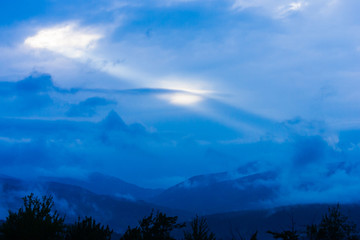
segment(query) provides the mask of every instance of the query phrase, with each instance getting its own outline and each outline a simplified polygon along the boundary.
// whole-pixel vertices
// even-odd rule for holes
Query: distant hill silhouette
[[[271,199],[276,196],[276,190],[272,187],[261,184],[259,181],[264,181],[273,179],[276,175],[272,172],[261,172],[259,173],[244,175],[239,177],[231,178],[225,173],[204,175],[193,177],[166,190],[151,200],[154,203],[172,208],[181,209],[196,212],[202,214],[207,214],[223,212],[230,212],[235,210],[254,209],[262,208],[262,202]]]
[[[225,173],[197,176],[164,191],[156,196],[162,190],[152,190],[141,188],[135,185],[127,183],[119,179],[96,173],[90,175],[88,180],[78,181],[68,178],[43,178],[30,181],[26,181],[2,175],[0,177],[0,193],[1,199],[0,204],[1,212],[6,213],[8,209],[17,210],[22,203],[22,196],[33,191],[36,195],[50,194],[54,195],[55,207],[62,214],[66,215],[66,221],[73,222],[79,217],[92,216],[103,224],[109,225],[117,233],[124,233],[129,225],[133,227],[137,225],[139,220],[151,213],[152,209],[158,210],[172,216],[179,216],[179,222],[189,221],[198,213],[206,218],[210,230],[216,234],[217,239],[230,240],[235,236],[237,240],[241,236],[248,240],[254,232],[258,231],[258,239],[269,240],[273,237],[265,232],[269,230],[279,232],[289,229],[293,224],[298,231],[304,230],[307,225],[320,223],[321,218],[327,211],[329,205],[321,204],[296,205],[269,209],[261,209],[261,198],[268,199],[275,195],[272,189],[251,185],[259,179],[267,180],[275,177],[273,172],[263,172],[239,177],[232,178]],[[341,204],[341,211],[352,219],[360,227],[360,204]],[[153,203],[122,196],[116,193],[127,193],[131,192],[134,196],[143,194],[148,197],[153,194],[157,197],[152,198]],[[234,207],[244,208],[258,208],[255,210],[230,211]],[[204,213],[216,211],[220,213],[208,215]],[[181,237],[184,232],[180,231],[174,234]],[[155,198],[159,199],[156,205],[154,201]],[[164,202],[164,205],[160,204],[160,200]],[[179,208],[188,210],[175,210]],[[95,191],[89,191],[90,187]],[[6,215],[1,216],[4,220]]]
[[[306,205],[300,205],[288,206],[262,210],[242,211],[227,213],[223,213],[206,216],[210,228],[216,235],[220,239],[231,240],[234,234],[239,240],[239,234],[248,239],[256,231],[258,231],[258,239],[265,240],[272,240],[272,235],[265,233],[269,230],[280,232],[292,228],[292,221],[294,221],[294,228],[300,233],[305,230],[306,225],[317,224],[321,221],[323,215],[327,212],[329,207],[336,205],[318,204],[308,204]],[[360,224],[360,204],[343,204],[341,207],[341,211],[344,215],[349,217],[359,228]]]
[[[134,184],[128,183],[118,178],[110,176],[95,172],[90,174],[87,178],[83,179],[66,178],[56,177],[41,177],[40,179],[43,181],[47,181],[56,182],[78,186],[86,189],[97,194],[106,195],[133,200],[146,200],[153,197],[157,195],[163,191],[162,189],[149,189],[140,187]]]
[[[80,216],[91,216],[103,223],[109,225],[117,232],[125,231],[128,225],[133,226],[137,224],[139,219],[148,214],[154,209],[173,215],[179,216],[182,221],[190,218],[192,215],[184,211],[175,210],[142,201],[131,200],[107,195],[96,194],[84,188],[68,184],[56,182],[37,181],[27,182],[12,178],[0,177],[0,183],[3,188],[0,194],[7,197],[1,201],[2,208],[17,210],[22,203],[22,198],[25,193],[35,192],[39,195],[44,194],[52,194],[57,208],[59,212],[66,215],[66,221],[73,222]]]

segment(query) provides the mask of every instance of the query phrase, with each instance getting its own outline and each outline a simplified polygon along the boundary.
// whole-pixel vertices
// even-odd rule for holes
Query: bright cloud
[[[201,101],[202,99],[202,97],[195,95],[184,93],[178,93],[170,95],[169,94],[168,98],[170,102],[171,103],[177,105],[193,105]]]
[[[88,54],[90,50],[96,46],[97,41],[104,36],[86,27],[80,27],[75,24],[67,24],[69,25],[56,26],[40,30],[36,35],[26,38],[25,45],[35,49],[47,50],[75,60],[81,63],[85,63],[90,67],[94,69],[99,70],[131,84],[136,87],[155,88],[162,88],[171,90],[188,92],[190,94],[176,94],[162,98],[171,103],[177,105],[191,105],[201,101],[200,95],[210,94],[209,90],[205,89],[203,82],[199,79],[195,78],[173,76],[169,77],[163,77],[148,73],[142,70],[137,66],[133,66],[126,63],[117,63],[110,54],[110,56],[105,53],[101,53],[101,48],[97,54]]]
[[[296,2],[298,3],[293,3],[289,4],[289,8],[287,8],[291,11],[296,11],[300,9],[301,9],[304,4],[301,2]]]
[[[24,42],[26,46],[37,49],[44,49],[58,53],[66,56],[72,58],[80,58],[84,56],[87,51],[95,47],[97,40],[101,39],[103,36],[97,33],[93,33],[87,30],[78,28],[75,24],[69,24],[69,25],[46,28],[39,31],[35,36],[29,37]]]

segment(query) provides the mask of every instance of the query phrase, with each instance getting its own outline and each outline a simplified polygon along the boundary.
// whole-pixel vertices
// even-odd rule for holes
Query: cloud
[[[35,111],[36,112],[40,110],[50,106],[53,102],[52,98],[50,97],[49,92],[56,91],[56,87],[53,85],[51,77],[47,74],[33,73],[32,75],[20,81],[16,82],[0,82],[0,91],[2,94],[0,100],[4,106],[0,114],[7,116],[15,116],[19,114],[24,115],[30,114]]]
[[[340,1],[336,0],[329,1],[323,0],[305,1],[307,0],[297,0],[293,1],[287,0],[282,0],[278,1],[274,0],[256,0],[252,1],[246,0],[234,0],[232,7],[232,9],[243,11],[246,10],[257,10],[256,12],[269,16],[275,19],[283,19],[291,16],[296,13],[302,13],[308,18],[313,18],[320,17],[329,16],[334,14],[334,10],[339,8],[342,5]]]
[[[283,5],[278,7],[277,10],[278,17],[285,17],[290,14],[296,12],[301,11],[309,4],[306,2],[293,2],[287,5]]]
[[[72,117],[91,117],[95,115],[96,113],[96,109],[99,107],[103,106],[112,105],[116,103],[116,102],[109,100],[105,98],[97,97],[92,97],[75,105],[72,105],[68,111],[66,113],[67,116]]]
[[[59,36],[69,35],[80,38],[84,36],[85,41],[79,41],[79,45],[65,42],[58,49],[66,48],[79,50],[86,60],[74,59],[67,63],[55,61],[59,56],[49,55],[49,52],[65,55],[64,51],[56,52],[58,48],[33,48],[32,54],[42,58],[18,57],[27,60],[28,68],[34,67],[52,73],[56,81],[69,86],[79,85],[86,86],[93,84],[99,87],[118,88],[129,87],[144,88],[156,88],[163,87],[163,82],[167,82],[166,88],[181,86],[175,82],[185,83],[190,90],[216,90],[216,94],[221,94],[226,101],[249,110],[257,111],[269,117],[289,118],[295,115],[313,115],[319,111],[306,112],[316,90],[323,87],[321,79],[334,78],[341,66],[335,63],[351,58],[348,54],[326,49],[321,50],[326,37],[326,43],[343,41],[334,40],[334,36],[354,36],[344,32],[347,27],[329,26],[336,22],[340,24],[347,11],[342,8],[325,18],[320,13],[319,9],[326,9],[335,2],[317,0],[308,4],[304,1],[263,1],[237,1],[238,7],[247,10],[229,14],[226,8],[206,7],[222,5],[217,1],[211,1],[204,4],[182,4],[169,7],[149,4],[125,5],[107,15],[117,14],[123,17],[121,22],[110,30],[100,31],[103,27],[109,30],[115,19],[106,18],[96,10],[89,18],[82,11],[78,11],[78,25],[67,17],[58,17],[53,25],[36,23],[25,31],[25,39],[34,38],[42,31],[61,29]],[[300,18],[289,18],[284,25],[253,13],[251,6],[283,14],[302,13]],[[145,33],[150,27],[152,31],[152,39],[146,38]],[[165,79],[170,73],[176,75],[178,80]],[[174,14],[178,17],[170,23],[162,19],[171,19]],[[296,93],[299,87],[305,88],[302,95]],[[102,40],[93,38],[93,34],[102,36]],[[191,27],[182,28],[187,21]],[[326,109],[337,104],[326,104]],[[75,3],[68,7],[73,9],[77,7]],[[352,85],[346,82],[341,88]],[[333,66],[328,72],[325,66]],[[36,34],[27,34],[35,29]],[[97,15],[98,24],[93,23]],[[352,46],[346,42],[342,46]],[[91,47],[94,42],[97,49]],[[341,89],[335,84],[334,89]],[[295,107],[290,108],[286,102]],[[326,22],[325,28],[320,26]],[[41,49],[48,50],[46,54]],[[290,96],[284,96],[288,91]],[[165,27],[162,22],[168,23]],[[352,5],[343,3],[339,5]],[[94,6],[90,4],[87,9]],[[195,84],[199,82],[208,84]],[[343,59],[337,58],[344,55]],[[16,68],[21,66],[14,64]],[[87,4],[78,3],[82,6]],[[329,76],[318,76],[320,74]]]
[[[319,164],[319,160],[320,161],[325,158],[325,149],[330,147],[326,144],[326,143],[321,137],[317,136],[313,136],[309,137],[303,137],[296,140],[296,143],[294,147],[295,149],[295,154],[293,160],[295,166],[297,167],[302,166],[300,167],[305,166],[308,164]]]
[[[22,93],[30,92],[34,93],[45,92],[55,89],[55,88],[53,84],[51,76],[48,74],[43,74],[35,72],[28,77],[20,81],[16,82],[16,90]]]
[[[79,49],[83,57],[67,59],[67,63],[55,61],[67,54],[52,48],[33,48],[28,54],[37,55],[38,59],[32,59],[37,68],[51,73],[58,84],[70,86],[94,86],[104,88],[164,88],[195,93],[204,100],[210,97],[276,120],[283,120],[300,115],[306,118],[319,118],[333,116],[340,109],[347,109],[354,105],[344,101],[350,97],[337,98],[337,96],[356,96],[352,89],[346,87],[355,83],[355,77],[338,76],[343,68],[338,62],[346,62],[347,68],[356,69],[354,55],[349,52],[338,51],[338,44],[349,47],[353,45],[336,36],[350,35],[351,30],[345,34],[347,27],[329,26],[339,22],[347,11],[343,10],[323,15],[319,9],[329,9],[331,4],[320,0],[315,2],[297,1],[239,1],[237,9],[244,10],[230,13],[226,7],[207,7],[222,5],[217,1],[211,1],[204,4],[194,3],[176,4],[172,6],[152,4],[123,5],[116,10],[110,10],[112,14],[122,16],[121,23],[114,24],[114,19],[103,18],[97,25],[79,12],[79,18],[83,18],[77,25],[67,19],[58,24],[48,27],[38,25],[34,27],[39,34],[43,30],[69,27],[67,31],[76,36],[78,32],[86,36],[101,35],[102,39],[92,40],[97,48],[91,48],[92,44],[78,46],[68,45],[69,49]],[[334,90],[333,97],[313,100],[325,85]],[[269,13],[288,18],[283,22],[268,19]],[[148,29],[152,29],[152,38],[145,36]],[[162,99],[169,103],[177,102],[168,97]],[[329,47],[324,46],[324,38],[328,39]],[[347,84],[341,84],[336,78],[341,78]],[[347,114],[355,113],[354,109],[348,109]],[[38,36],[29,33],[27,38]],[[101,14],[97,11],[95,15],[101,18]],[[258,15],[258,11],[267,13]],[[356,49],[357,43],[352,49]]]
[[[306,1],[296,1],[292,2],[288,1],[278,1],[268,0],[262,1],[254,0],[256,1],[242,0],[235,0],[234,4],[233,5],[233,9],[237,9],[242,10],[249,8],[260,8],[271,14],[272,14],[272,16],[276,18],[280,18],[284,17],[288,15],[292,12],[295,12],[303,10],[308,4]]]
[[[79,27],[74,24],[67,24],[62,26],[56,26],[48,28],[42,29],[35,35],[30,37],[26,38],[24,42],[25,45],[35,49],[44,49],[58,53],[66,56],[72,58],[80,58],[85,56],[88,51],[94,48],[97,41],[102,38],[102,35],[98,33],[93,33],[93,30],[85,29]]]
[[[203,85],[203,81],[189,77],[179,76],[172,77],[158,76],[138,69],[128,64],[112,60],[113,56],[108,56],[97,53],[92,55],[91,50],[94,49],[98,40],[105,37],[96,32],[96,28],[86,27],[81,27],[75,24],[64,24],[58,26],[42,29],[34,36],[29,37],[25,39],[24,44],[33,49],[47,50],[51,52],[65,56],[86,64],[91,68],[98,70],[130,83],[134,86],[157,88],[163,88],[172,89],[178,91],[186,91],[193,92],[199,94],[211,93]],[[183,105],[188,105],[183,102],[198,102],[201,96],[187,95],[185,100],[184,96],[175,95],[168,98],[164,97],[161,99],[167,99],[171,103]],[[120,54],[122,54],[121,48],[119,50]],[[116,45],[109,48],[116,48]],[[103,48],[102,51],[107,50]]]

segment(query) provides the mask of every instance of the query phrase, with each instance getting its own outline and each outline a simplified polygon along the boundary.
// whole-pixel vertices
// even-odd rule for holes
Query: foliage
[[[250,240],[257,240],[257,236],[258,232],[257,230],[251,237]]]
[[[113,230],[110,230],[109,226],[104,226],[99,223],[95,223],[97,222],[91,217],[86,217],[81,222],[79,217],[78,221],[74,224],[70,226],[69,225],[66,235],[65,240],[110,240],[113,232]]]
[[[37,239],[50,240],[61,239],[64,232],[64,218],[59,216],[58,212],[52,210],[54,204],[52,196],[43,196],[41,200],[32,193],[31,194],[23,198],[23,202],[24,206],[17,211],[19,212],[13,212],[9,211],[9,215],[1,227],[1,231],[4,239],[13,239],[32,240]]]
[[[307,226],[307,234],[310,240],[353,240],[360,239],[356,229],[356,225],[349,221],[348,217],[343,215],[340,210],[339,204],[336,205],[338,206],[328,209],[328,213],[324,215],[321,222],[319,226],[315,225]]]
[[[139,227],[132,228],[128,227],[127,231],[125,233],[121,238],[121,240],[155,240],[153,239],[160,240],[175,240],[170,235],[171,231],[175,229],[184,227],[184,224],[177,224],[177,217],[167,217],[165,213],[157,212],[155,215],[153,210],[148,217],[144,217],[139,223]]]
[[[9,240],[76,240],[110,240],[113,232],[109,227],[96,222],[92,217],[86,217],[82,220],[78,219],[73,225],[64,226],[64,217],[60,217],[57,211],[53,210],[54,204],[52,196],[35,197],[33,193],[23,198],[23,206],[16,212],[9,211],[9,215],[0,227],[0,239]],[[341,213],[339,204],[335,207],[329,208],[327,213],[323,217],[319,225],[314,224],[306,226],[306,231],[302,232],[307,236],[301,236],[301,239],[317,240],[360,240],[359,234],[355,225],[346,216]],[[165,213],[157,212],[153,210],[150,215],[139,221],[139,226],[132,228],[129,227],[120,240],[176,240],[170,235],[173,230],[182,228],[186,225],[177,223],[178,217],[168,217]],[[190,222],[190,228],[184,231],[184,240],[216,240],[215,235],[209,230],[206,218],[197,216]],[[267,231],[274,239],[291,240],[299,240],[301,235],[294,229],[294,221],[291,230],[287,230],[280,232]],[[257,231],[251,236],[250,240],[257,240]],[[239,235],[242,240],[246,239]]]
[[[318,226],[315,224],[310,224],[312,225],[307,225],[306,228],[306,234],[309,240],[316,240],[318,235]]]
[[[121,238],[119,239],[122,240],[143,240],[144,238],[140,228],[138,227],[132,228],[131,229],[129,225],[128,228]]]
[[[214,233],[210,232],[209,231],[208,225],[206,219],[203,217],[199,218],[197,215],[192,221],[190,224],[191,228],[191,232],[184,232],[184,234],[185,240],[216,240]]]

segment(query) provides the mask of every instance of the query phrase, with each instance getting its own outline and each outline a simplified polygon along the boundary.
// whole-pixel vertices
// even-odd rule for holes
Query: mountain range
[[[321,216],[327,211],[328,205],[324,204],[308,204],[269,208],[262,204],[266,201],[275,198],[277,193],[276,189],[257,184],[261,181],[271,180],[277,176],[274,172],[261,172],[249,174],[240,169],[234,173],[221,173],[196,176],[167,189],[149,189],[136,186],[114,177],[96,173],[89,174],[87,178],[82,179],[51,177],[41,177],[27,181],[3,175],[0,176],[1,190],[0,219],[5,219],[8,209],[15,211],[22,205],[22,197],[31,192],[39,196],[44,195],[53,195],[56,209],[65,216],[67,222],[73,222],[79,217],[92,216],[100,222],[109,225],[118,233],[124,232],[128,226],[135,226],[141,218],[150,214],[152,210],[164,212],[171,216],[179,216],[179,222],[189,222],[196,214],[207,217],[210,229],[219,237],[223,239],[237,239],[243,237],[248,238],[255,230],[259,232],[259,239],[271,239],[270,235],[266,234],[266,230],[281,231],[295,226],[301,232],[307,224],[319,223]],[[360,224],[360,205],[352,204],[344,204],[343,209],[356,223]]]

